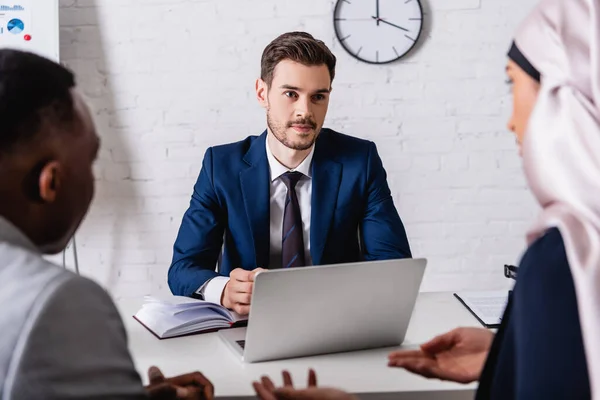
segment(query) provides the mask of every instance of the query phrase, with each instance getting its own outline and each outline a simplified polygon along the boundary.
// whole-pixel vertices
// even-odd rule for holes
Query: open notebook
[[[453,294],[477,319],[481,324],[488,328],[499,328],[502,322],[502,318],[508,301],[509,291],[505,290],[502,291],[464,291]]]
[[[205,333],[236,326],[242,326],[246,324],[247,318],[214,303],[181,296],[175,296],[160,298],[146,296],[142,308],[134,315],[135,319],[160,339],[170,338],[197,333]]]

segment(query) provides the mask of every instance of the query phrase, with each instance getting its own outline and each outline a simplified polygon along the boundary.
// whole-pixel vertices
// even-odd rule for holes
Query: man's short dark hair
[[[307,66],[313,66],[326,65],[329,71],[331,81],[333,81],[335,74],[336,58],[326,45],[321,41],[316,39],[310,34],[303,32],[290,32],[281,35],[272,41],[265,49],[262,55],[261,62],[261,78],[269,87],[273,80],[273,75],[275,67],[283,60],[289,60],[300,63]]]
[[[30,144],[35,140],[42,139],[36,137],[45,123],[65,124],[74,121],[74,108],[73,99],[70,91],[75,85],[75,79],[73,74],[63,66],[35,54],[21,51],[6,49],[0,49],[0,155],[8,153],[18,145]]]

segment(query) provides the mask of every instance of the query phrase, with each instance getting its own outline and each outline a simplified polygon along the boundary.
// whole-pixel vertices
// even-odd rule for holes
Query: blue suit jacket
[[[251,270],[260,267],[269,269],[270,251],[270,173],[266,152],[266,132],[259,136],[251,136],[240,142],[209,148],[205,155],[202,168],[174,245],[174,255],[168,274],[168,282],[172,292],[177,295],[191,296],[207,281],[219,275],[227,276],[236,268]],[[316,141],[312,164],[312,184],[310,250],[314,266],[370,260],[394,259],[412,257],[404,228],[393,202],[386,179],[386,174],[374,143],[338,133],[328,129],[323,129]],[[214,269],[223,250],[218,274]]]

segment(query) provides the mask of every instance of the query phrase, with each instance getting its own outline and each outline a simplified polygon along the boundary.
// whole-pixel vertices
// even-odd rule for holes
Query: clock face
[[[334,26],[337,37],[345,50],[359,60],[374,64],[385,64],[396,60],[407,54],[416,44],[422,31],[423,15],[422,8],[419,0],[338,0],[335,7],[334,16]]]

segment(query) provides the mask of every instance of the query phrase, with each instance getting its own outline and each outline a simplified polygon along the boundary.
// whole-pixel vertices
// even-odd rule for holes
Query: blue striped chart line
[[[8,6],[6,5],[0,5],[0,12],[15,11],[24,11],[25,9],[23,6],[19,5]]]

